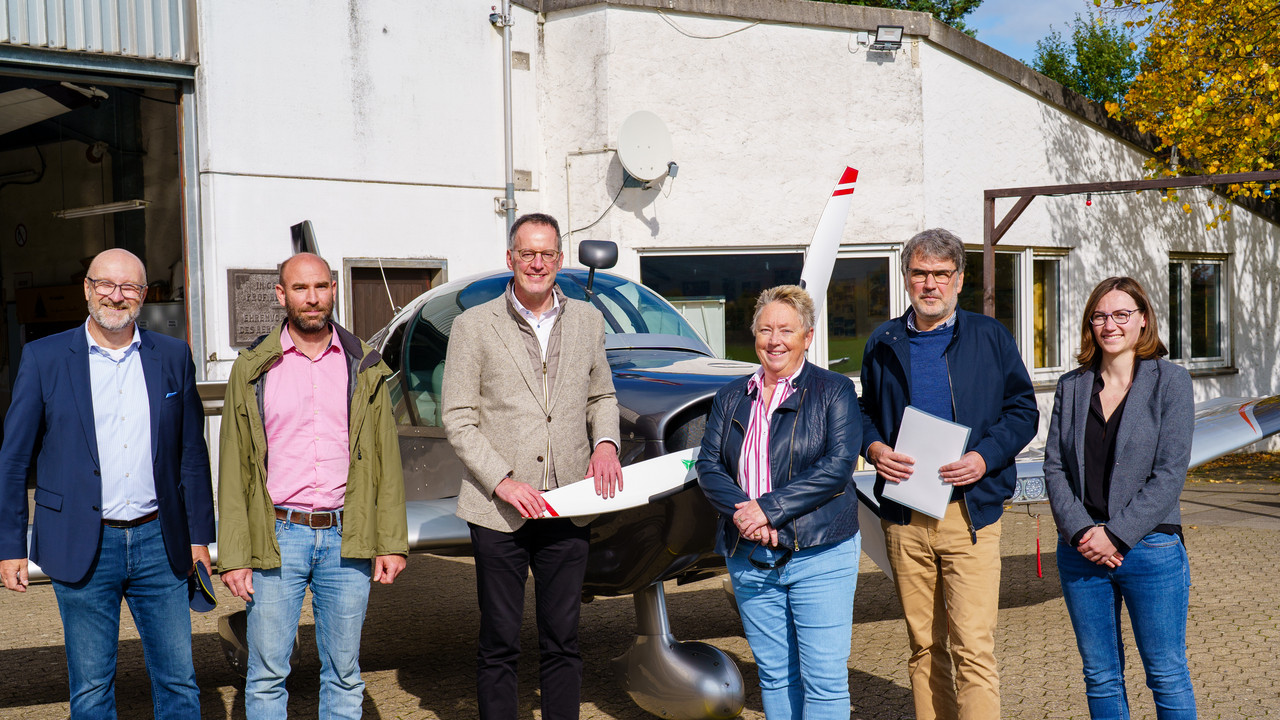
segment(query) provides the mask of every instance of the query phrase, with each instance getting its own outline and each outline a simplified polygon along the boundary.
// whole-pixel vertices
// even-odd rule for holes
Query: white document
[[[942,519],[951,499],[953,487],[941,479],[939,468],[960,459],[963,455],[970,432],[970,428],[932,415],[909,405],[904,412],[894,451],[912,457],[914,461],[913,472],[909,479],[900,483],[886,482],[881,496],[937,519]]]

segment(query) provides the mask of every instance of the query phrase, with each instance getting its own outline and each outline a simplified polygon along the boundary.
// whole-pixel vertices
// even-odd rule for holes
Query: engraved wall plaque
[[[228,284],[230,344],[235,347],[247,347],[259,336],[279,327],[285,315],[284,309],[277,300],[274,288],[278,278],[278,270],[274,269],[228,269]]]

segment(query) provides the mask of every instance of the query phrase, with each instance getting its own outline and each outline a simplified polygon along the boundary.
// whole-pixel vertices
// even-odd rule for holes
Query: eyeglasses
[[[946,285],[950,283],[958,271],[954,269],[931,270],[926,270],[915,268],[911,268],[908,272],[910,281],[914,284],[923,284],[928,277],[932,276],[937,284],[942,285]]]
[[[1120,310],[1109,313],[1097,312],[1090,316],[1089,321],[1092,326],[1104,326],[1108,318],[1113,320],[1116,325],[1125,325],[1133,315],[1140,313],[1136,308],[1132,310]]]
[[[517,256],[521,261],[527,264],[531,264],[536,257],[540,256],[545,264],[554,264],[562,254],[559,250],[538,251],[528,250],[510,251]]]
[[[102,296],[111,296],[118,288],[125,299],[138,299],[144,295],[148,285],[131,283],[116,283],[109,280],[103,280],[90,278],[86,278],[92,285],[96,293]]]

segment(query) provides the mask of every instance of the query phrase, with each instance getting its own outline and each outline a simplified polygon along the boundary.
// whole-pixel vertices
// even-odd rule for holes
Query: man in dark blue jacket
[[[1039,416],[1030,378],[1011,334],[997,320],[957,309],[965,262],[964,245],[953,233],[931,228],[909,239],[902,252],[902,266],[912,309],[876,329],[867,341],[862,368],[863,455],[878,471],[876,488],[891,567],[906,619],[912,653],[908,662],[918,720],[1000,718],[999,682],[994,653],[1000,574],[1000,519],[1004,502],[1012,496],[1016,483],[1015,456],[1036,434]],[[885,482],[902,482],[911,478],[913,459],[893,450],[906,405],[971,428],[966,451],[960,459],[939,468],[942,479],[953,486],[952,501],[939,521],[880,497]]]
[[[82,326],[29,343],[23,351],[4,427],[4,442],[0,452],[0,580],[10,591],[25,592],[28,584],[27,503],[26,480],[34,456],[36,475],[30,557],[51,579],[62,619],[70,689],[71,720],[117,718],[114,687],[122,599],[127,599],[142,645],[151,684],[155,720],[184,720],[201,716],[193,665],[187,579],[198,560],[208,569],[215,530],[210,469],[192,354],[186,342],[138,328],[136,321],[148,288],[142,260],[124,249],[102,251],[91,263],[83,283],[89,318]],[[142,713],[140,708],[128,708],[129,718]]]

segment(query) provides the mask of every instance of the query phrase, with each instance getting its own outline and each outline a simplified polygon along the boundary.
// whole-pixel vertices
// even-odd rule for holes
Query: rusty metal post
[[[984,219],[983,223],[984,231],[983,262],[983,311],[985,315],[995,318],[995,257],[994,253],[995,207],[995,197],[984,198]]]

